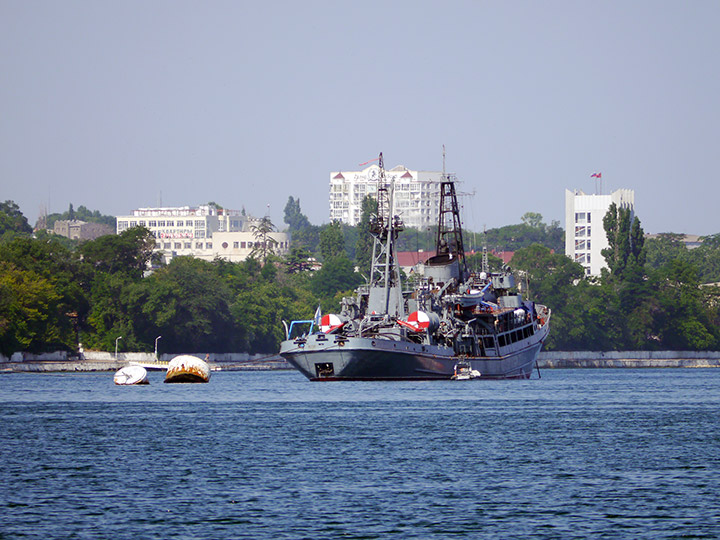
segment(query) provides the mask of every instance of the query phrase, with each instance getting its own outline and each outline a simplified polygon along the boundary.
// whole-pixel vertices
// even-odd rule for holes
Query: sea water
[[[113,386],[112,373],[12,374],[0,375],[0,538],[97,539],[365,539],[406,538],[588,539],[720,538],[720,370],[688,369],[547,370],[527,381],[341,382],[311,383],[295,372],[215,372],[209,384],[162,385],[162,373],[151,372],[149,386]]]

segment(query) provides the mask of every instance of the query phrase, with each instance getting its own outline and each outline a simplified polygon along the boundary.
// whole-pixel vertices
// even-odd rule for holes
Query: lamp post
[[[162,336],[157,336],[155,340],[155,356],[157,362],[158,360],[158,340],[162,338]]]
[[[120,336],[116,338],[115,343],[115,360],[117,360],[118,345],[118,341],[123,338]]]

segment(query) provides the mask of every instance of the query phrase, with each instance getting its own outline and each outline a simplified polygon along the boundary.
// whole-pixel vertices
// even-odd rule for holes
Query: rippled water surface
[[[404,382],[309,382],[295,372],[247,373],[218,371],[207,385],[163,385],[161,373],[151,373],[149,387],[114,387],[111,373],[75,374],[9,374],[0,376],[0,538],[166,539],[485,538],[615,538],[619,539],[720,538],[720,370],[617,370],[545,370],[541,379],[522,381]]]

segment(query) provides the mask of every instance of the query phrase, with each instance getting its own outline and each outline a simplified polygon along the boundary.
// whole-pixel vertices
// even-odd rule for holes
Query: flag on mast
[[[601,172],[597,172],[592,174],[591,173],[591,177],[596,178],[602,178],[602,174]]]
[[[379,157],[374,159],[373,159],[360,164],[357,166],[364,166],[368,164],[379,160],[380,159]]]

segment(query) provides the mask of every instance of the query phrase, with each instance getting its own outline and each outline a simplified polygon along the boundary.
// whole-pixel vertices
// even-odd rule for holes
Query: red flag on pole
[[[591,177],[598,178],[602,178],[602,172],[592,173]]]

